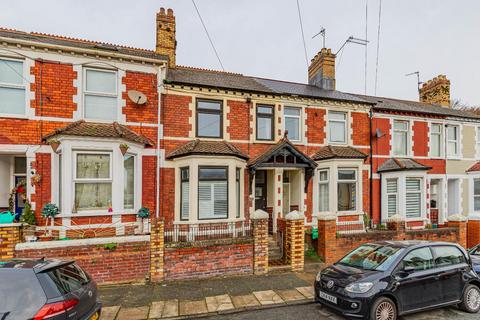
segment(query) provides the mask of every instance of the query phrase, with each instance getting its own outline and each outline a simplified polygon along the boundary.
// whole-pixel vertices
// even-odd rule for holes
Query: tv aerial
[[[128,94],[129,99],[136,104],[141,105],[145,104],[147,102],[147,98],[145,94],[139,91],[133,90],[129,90],[127,94]]]
[[[416,72],[412,72],[405,75],[405,76],[409,76],[416,75],[417,79],[417,80],[418,91],[420,95],[420,92],[421,86],[423,83],[424,82],[420,81],[420,72],[418,71],[414,71]]]

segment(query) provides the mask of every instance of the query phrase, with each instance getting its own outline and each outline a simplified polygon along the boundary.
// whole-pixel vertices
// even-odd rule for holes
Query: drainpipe
[[[163,130],[161,122],[161,110],[162,98],[161,100],[164,85],[163,81],[165,76],[166,66],[162,65],[158,67],[157,80],[158,103],[157,110],[157,140],[156,142],[157,146],[156,155],[157,159],[156,164],[156,192],[155,190],[156,198],[156,205],[155,216],[157,220],[159,219],[160,191],[160,174],[161,152],[161,148],[160,144],[161,140],[161,135],[163,135]]]
[[[373,124],[373,110],[371,109],[369,113],[370,119],[369,123],[370,139],[370,183],[369,181],[370,188],[369,192],[370,196],[369,202],[370,210],[370,224],[369,228],[373,226],[373,141],[372,141],[374,136],[372,132]]]

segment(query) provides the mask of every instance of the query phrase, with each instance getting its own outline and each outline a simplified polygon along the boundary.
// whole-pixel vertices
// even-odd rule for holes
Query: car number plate
[[[330,302],[334,304],[337,304],[337,298],[333,296],[328,294],[321,291],[319,291],[319,294],[320,298],[321,298]]]
[[[99,313],[97,312],[88,320],[98,320],[99,318]]]

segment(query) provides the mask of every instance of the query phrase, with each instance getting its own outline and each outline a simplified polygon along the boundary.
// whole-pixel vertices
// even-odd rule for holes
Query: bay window
[[[228,218],[228,167],[199,167],[198,176],[198,218],[199,220]]]
[[[24,72],[23,73],[24,66],[22,61],[17,60],[3,59],[0,59],[0,114],[15,115],[24,115],[26,112],[26,89],[23,76]]]
[[[405,212],[407,218],[416,218],[421,217],[421,207],[422,203],[421,199],[422,191],[421,193],[422,178],[406,178],[406,205]]]
[[[398,156],[408,156],[408,137],[409,125],[408,121],[393,120],[393,142],[392,147],[393,155]]]
[[[473,198],[474,196],[474,211],[476,212],[480,212],[480,179],[476,178],[478,179],[474,179]]]
[[[318,207],[319,212],[328,212],[329,210],[329,170],[320,170],[319,173],[319,209]]]
[[[223,108],[222,101],[208,100],[201,99],[197,99],[196,114],[196,125],[197,137],[216,138],[221,138],[223,135]]]
[[[190,205],[189,206],[190,202],[189,196],[190,192],[190,186],[189,167],[180,168],[180,220],[184,221],[189,219]]]
[[[135,196],[134,198],[135,176],[135,156],[127,153],[124,157],[124,209],[134,209],[134,202]]]
[[[390,217],[398,213],[398,179],[396,178],[386,179],[387,205],[387,211],[388,217]]]
[[[112,178],[111,153],[95,153],[77,152],[74,159],[75,163],[74,188],[74,205],[75,211],[104,210],[111,208],[112,202]]]
[[[441,157],[442,153],[441,151],[442,149],[442,134],[443,128],[442,124],[431,124],[430,141],[430,152],[432,157]]]
[[[259,140],[269,140],[267,141],[273,140],[274,134],[274,106],[266,105],[257,105],[256,112],[256,139]]]
[[[107,120],[117,120],[118,99],[117,78],[117,72],[108,70],[92,69],[85,69],[84,92],[84,115],[86,119]]]
[[[338,211],[352,211],[356,210],[356,203],[357,173],[355,169],[338,169],[337,185]]]
[[[340,143],[345,144],[347,141],[347,113],[343,112],[335,112],[331,111],[333,112],[328,112],[328,130],[329,142],[334,143]]]
[[[292,141],[301,141],[301,108],[295,107],[284,107],[284,117],[285,131],[288,131],[288,138]]]
[[[459,127],[457,126],[447,126],[447,155],[453,157],[454,157],[458,156],[459,152]]]

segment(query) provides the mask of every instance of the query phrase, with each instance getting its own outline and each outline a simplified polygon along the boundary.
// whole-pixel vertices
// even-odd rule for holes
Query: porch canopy
[[[429,170],[433,167],[426,166],[412,159],[404,158],[406,159],[395,158],[391,158],[380,165],[377,171],[380,173],[400,171],[423,170]]]
[[[269,149],[259,155],[248,162],[248,167],[251,181],[252,183],[256,170],[263,168],[293,168],[304,169],[305,177],[305,193],[307,189],[309,181],[314,174],[314,170],[317,165],[315,161],[302,152],[291,143],[287,137],[284,137],[276,144]]]

